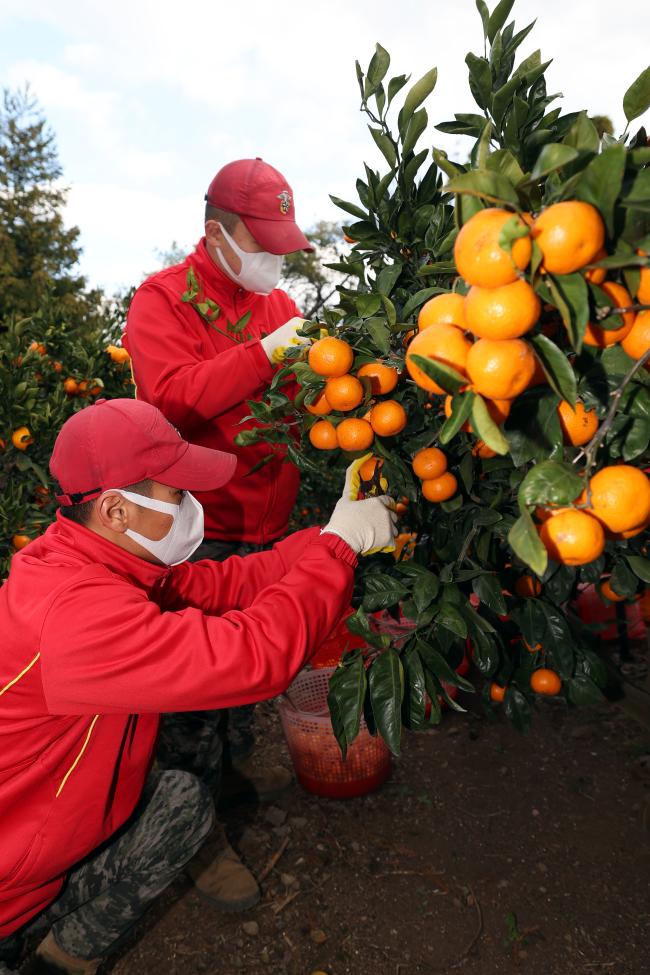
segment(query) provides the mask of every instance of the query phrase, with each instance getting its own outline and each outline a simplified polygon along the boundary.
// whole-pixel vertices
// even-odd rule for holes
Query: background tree
[[[97,326],[102,292],[88,290],[86,280],[77,270],[81,250],[78,243],[80,230],[76,227],[66,227],[63,214],[68,190],[61,186],[62,171],[58,158],[54,135],[42,115],[36,101],[26,89],[16,92],[5,89],[0,110],[0,321],[28,316],[46,309],[58,319],[66,318],[74,319],[76,329]]]
[[[338,224],[326,221],[320,221],[305,234],[315,248],[311,253],[300,251],[287,255],[284,262],[283,275],[280,286],[290,293],[307,319],[312,319],[323,306],[338,303],[337,289],[345,284],[349,278],[349,273],[344,274],[325,265],[341,261],[344,242],[342,230]]]

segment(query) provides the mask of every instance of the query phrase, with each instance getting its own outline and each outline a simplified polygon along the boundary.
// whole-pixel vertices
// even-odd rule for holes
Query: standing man
[[[270,382],[280,350],[293,341],[302,322],[298,308],[286,293],[278,288],[284,254],[313,248],[296,223],[293,193],[284,176],[259,158],[235,161],[223,167],[212,180],[205,198],[205,236],[185,261],[149,277],[136,292],[128,313],[125,343],[131,355],[138,398],[157,406],[191,443],[234,453],[238,459],[237,473],[224,489],[197,494],[205,512],[205,541],[195,557],[220,559],[262,550],[285,533],[300,483],[297,468],[277,456],[268,463],[269,447],[263,443],[243,448],[234,443],[236,435],[252,423],[240,423],[250,412],[246,401],[260,398]],[[226,752],[224,798],[252,797],[261,800],[275,798],[291,784],[290,772],[280,766],[262,767],[253,760],[252,706],[230,710],[168,715],[163,718],[158,758],[162,767],[192,770],[217,795],[220,787],[223,747]],[[213,845],[213,851],[203,851],[202,890],[225,911],[251,907],[259,898],[258,884],[242,863]]]
[[[57,438],[49,469],[61,486],[56,522],[13,558],[9,578],[0,590],[0,975],[17,970],[26,936],[44,934],[33,971],[91,975],[156,898],[194,856],[213,827],[213,801],[207,786],[188,771],[151,769],[161,711],[220,708],[265,699],[284,691],[349,606],[357,555],[394,542],[396,530],[387,497],[350,501],[352,468],[343,495],[326,527],[299,531],[263,553],[224,561],[187,562],[203,537],[203,510],[189,490],[224,491],[236,465],[232,455],[186,443],[156,408],[140,401],[100,400],[69,418]]]

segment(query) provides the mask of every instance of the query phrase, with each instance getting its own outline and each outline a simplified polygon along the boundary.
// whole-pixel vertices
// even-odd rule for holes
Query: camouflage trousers
[[[213,795],[219,794],[222,766],[245,757],[252,751],[255,741],[252,729],[255,705],[244,705],[237,708],[164,714],[162,720],[156,761],[162,769],[180,769],[191,772],[207,785]],[[269,549],[273,543],[265,544],[214,541],[208,540],[201,544],[192,557],[192,562],[207,558],[221,562],[234,555],[241,556]]]
[[[208,789],[194,776],[182,771],[154,771],[149,776],[140,801],[130,820],[102,846],[71,871],[61,895],[49,907],[15,935],[0,941],[0,975],[15,970],[10,965],[17,965],[24,943],[37,935],[42,936],[51,928],[60,947],[77,958],[92,959],[111,953],[158,896],[178,875],[203,844],[214,824],[214,804]]]

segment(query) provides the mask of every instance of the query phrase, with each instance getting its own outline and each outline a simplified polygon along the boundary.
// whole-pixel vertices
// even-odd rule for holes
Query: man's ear
[[[105,492],[98,500],[99,503],[95,506],[95,515],[102,526],[115,532],[124,533],[128,527],[128,516],[124,497],[120,494],[116,492]]]
[[[207,243],[214,248],[222,248],[225,241],[225,239],[219,222],[215,220],[208,220],[205,224],[205,234]]]

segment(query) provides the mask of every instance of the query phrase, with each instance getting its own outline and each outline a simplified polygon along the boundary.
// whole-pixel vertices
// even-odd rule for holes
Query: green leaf
[[[358,313],[361,318],[368,318],[376,314],[381,307],[381,297],[377,294],[362,293],[355,296],[355,303]]]
[[[487,59],[477,56],[470,52],[467,55],[465,60],[469,70],[469,81],[470,89],[475,100],[481,109],[486,109],[489,104],[492,88],[492,77],[490,67]]]
[[[439,433],[439,439],[441,444],[446,444],[455,436],[469,417],[471,413],[475,394],[471,391],[463,393],[459,393],[453,396],[451,414],[445,421]]]
[[[520,467],[532,460],[542,460],[555,456],[561,456],[563,449],[563,439],[557,411],[557,396],[549,389],[537,387],[527,392],[515,400],[509,416],[504,424],[510,445],[510,453],[516,467]]]
[[[560,397],[574,406],[577,398],[577,388],[575,374],[565,354],[546,336],[540,333],[533,336],[529,339],[542,366],[550,386]]]
[[[382,573],[367,574],[364,581],[365,585],[363,604],[364,611],[373,611],[393,606],[405,597],[408,591],[405,586],[393,577]]]
[[[626,91],[623,101],[623,109],[628,123],[643,114],[650,106],[650,66],[645,69]]]
[[[359,733],[360,723],[367,683],[363,659],[360,653],[350,661],[340,664],[334,671],[330,679],[328,690],[328,704],[330,712],[334,712],[340,717],[347,744],[351,744]]]
[[[374,345],[382,355],[388,355],[390,352],[390,330],[388,324],[382,318],[372,318],[366,319],[365,328]]]
[[[539,599],[526,601],[533,603],[543,622],[543,628],[537,630],[536,637],[542,644],[545,651],[551,653],[557,670],[563,679],[570,677],[574,670],[575,664],[575,645],[573,637],[564,616],[558,608]]]
[[[390,138],[380,129],[375,128],[369,125],[368,127],[377,146],[391,168],[395,167],[397,162],[397,157],[395,148]]]
[[[538,181],[550,174],[560,169],[568,163],[577,158],[578,154],[577,150],[572,147],[559,143],[547,143],[542,149],[533,167],[531,174],[530,181]]]
[[[504,699],[504,708],[506,715],[517,730],[525,734],[529,731],[531,723],[531,713],[530,706],[526,697],[515,685],[509,683]]]
[[[636,576],[644,582],[650,584],[650,561],[648,558],[639,556],[630,556],[632,555],[626,557],[630,567]]]
[[[437,79],[437,67],[430,70],[414,84],[407,94],[403,107],[400,113],[400,132],[418,107],[421,105],[434,89]]]
[[[534,524],[528,511],[524,511],[511,528],[508,534],[508,542],[514,553],[527,565],[540,576],[545,572],[548,562],[548,555],[538,535]]]
[[[553,299],[559,311],[574,349],[579,352],[582,346],[584,334],[589,318],[589,293],[586,280],[579,272],[565,275],[553,275],[549,274],[545,277]]]
[[[440,586],[438,578],[435,574],[429,571],[425,571],[424,573],[420,573],[413,586],[412,595],[413,601],[419,613],[421,613],[431,604],[438,594]]]
[[[457,608],[449,602],[441,602],[436,619],[437,625],[443,627],[462,639],[467,638],[467,623]],[[449,502],[443,502],[443,504],[449,504]]]
[[[403,269],[402,263],[398,261],[391,265],[386,266],[378,273],[375,283],[376,290],[381,296],[389,297],[394,289],[395,285],[401,274]]]
[[[404,137],[402,150],[404,158],[413,150],[418,140],[427,127],[428,118],[426,110],[422,108],[413,115],[408,124]]]
[[[602,702],[604,698],[602,693],[598,687],[591,678],[584,674],[579,674],[563,682],[568,694],[569,700],[574,704],[578,706],[585,706],[594,705]]]
[[[388,96],[388,107],[391,104],[395,96],[405,85],[411,76],[401,75],[393,78],[389,81],[387,90]]]
[[[624,561],[620,561],[615,564],[610,577],[610,582],[612,587],[616,593],[630,598],[635,595],[638,584],[636,574],[628,566]]]
[[[417,355],[411,355],[411,361],[423,370],[428,377],[432,379],[442,388],[452,394],[458,393],[462,386],[467,385],[467,379],[450,366],[428,357]]]
[[[347,754],[348,741],[345,732],[345,715],[338,699],[335,695],[328,695],[328,704],[332,729],[340,749],[344,761]]]
[[[492,43],[497,33],[503,26],[514,4],[514,0],[500,0],[489,18],[487,32],[488,40]]]
[[[375,51],[369,65],[367,75],[367,82],[365,92],[366,99],[377,88],[387,73],[390,63],[390,54],[378,43],[376,42]]]
[[[390,648],[378,656],[368,669],[368,678],[373,715],[379,732],[393,754],[399,755],[401,734],[401,708],[404,691],[404,675],[401,661],[394,649]]]
[[[454,176],[443,188],[443,192],[458,194],[467,194],[480,197],[491,202],[502,203],[519,206],[519,199],[516,191],[510,180],[498,173],[487,170],[472,170],[472,171]]]
[[[484,37],[487,40],[490,15],[487,5],[483,0],[476,0],[476,6],[482,20]]]
[[[312,461],[304,454],[295,447],[292,443],[288,443],[286,448],[288,458],[299,470],[316,475],[322,476],[322,470],[320,466]]]
[[[532,505],[567,505],[574,501],[584,487],[583,479],[578,475],[572,465],[551,460],[547,460],[539,463],[529,470],[521,484],[518,496],[521,504]]]
[[[590,152],[595,153],[599,150],[600,140],[598,132],[594,124],[588,117],[585,112],[581,112],[563,139],[565,145],[571,146],[583,152]]]
[[[404,670],[405,690],[402,706],[402,718],[405,725],[412,730],[419,730],[424,727],[426,706],[426,687],[425,676],[421,660],[413,645],[403,653],[402,661]]]
[[[335,205],[351,215],[354,216],[363,221],[368,221],[368,213],[354,204],[350,203],[330,194],[330,198]]]
[[[485,401],[482,396],[476,394],[473,401],[471,414],[473,428],[476,433],[488,446],[499,454],[504,455],[509,452],[509,443],[497,425],[489,414]]]
[[[472,584],[473,591],[484,604],[490,609],[498,615],[505,615],[507,612],[507,607],[501,589],[501,585],[496,576],[489,574],[483,574],[473,579]]]
[[[425,667],[429,672],[440,680],[466,691],[471,692],[474,690],[473,685],[468,681],[457,673],[439,652],[430,644],[422,640],[417,640],[417,649],[420,656]]]
[[[605,221],[609,234],[613,237],[615,230],[614,221],[616,201],[621,191],[626,163],[626,150],[623,145],[617,144],[606,149],[592,160],[583,172],[575,190],[575,198],[590,203],[598,209]]]

